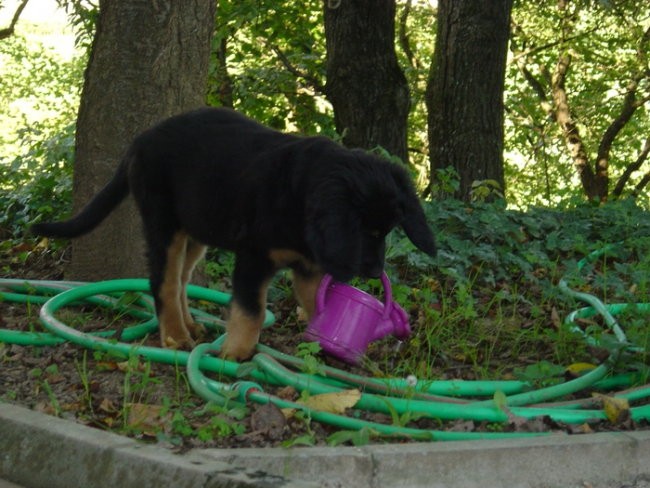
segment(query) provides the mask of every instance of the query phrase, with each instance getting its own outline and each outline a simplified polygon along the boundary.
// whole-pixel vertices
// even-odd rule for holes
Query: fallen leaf
[[[498,390],[494,392],[493,399],[493,400],[497,408],[502,411],[507,412],[508,408],[507,407],[507,397],[502,391]]]
[[[294,417],[295,413],[296,413],[297,409],[293,408],[282,408],[281,411],[283,415],[286,420],[289,420]]]
[[[47,238],[41,238],[34,248],[36,250],[42,250],[40,251],[47,250],[49,247],[49,239]]]
[[[100,371],[113,371],[117,369],[119,369],[118,363],[117,363],[113,361],[98,361],[96,364],[97,369]]]
[[[128,361],[119,362],[115,363],[118,370],[124,372],[145,372],[147,367],[145,363],[138,361],[135,365],[131,362],[127,360]]]
[[[594,432],[594,431],[588,423],[584,423],[579,425],[567,424],[566,427],[565,427],[569,433],[574,434],[589,434]]]
[[[574,376],[578,376],[584,373],[584,372],[592,370],[596,368],[596,365],[589,363],[581,362],[577,362],[579,363],[574,363],[566,367],[567,372],[568,372]]]
[[[630,415],[630,408],[628,400],[624,398],[618,398],[596,393],[594,396],[602,401],[605,414],[609,421],[615,424],[620,423],[628,419]]]
[[[277,391],[275,394],[278,397],[284,400],[292,401],[296,399],[298,395],[296,390],[294,387],[290,386],[285,386]]]
[[[250,419],[251,427],[254,431],[264,432],[270,439],[280,439],[287,423],[286,419],[282,411],[277,406],[272,403],[268,403],[257,408],[252,414]]]
[[[99,406],[99,409],[107,413],[114,413],[118,410],[110,399],[106,398],[104,398],[101,402]]]
[[[11,248],[12,253],[30,252],[34,247],[32,243],[28,242],[23,242],[18,244]]]
[[[57,413],[56,410],[51,403],[47,402],[39,402],[34,406],[34,410],[38,412],[44,413],[48,415],[51,415],[56,416]]]
[[[563,323],[557,310],[554,306],[551,310],[551,321],[553,325],[556,329],[560,329],[562,327],[562,323]]]
[[[298,402],[310,408],[321,411],[337,414],[344,414],[346,409],[351,408],[358,402],[361,397],[361,392],[356,389],[338,392],[321,394],[312,396],[303,401]]]
[[[163,406],[151,405],[139,403],[128,403],[128,416],[127,425],[140,431],[144,434],[154,436],[158,432],[162,430],[164,426],[169,420],[170,414],[162,415]]]

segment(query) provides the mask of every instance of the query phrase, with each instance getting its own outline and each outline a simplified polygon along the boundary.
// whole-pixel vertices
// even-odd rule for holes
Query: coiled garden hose
[[[83,283],[0,279],[0,299],[32,305],[42,305],[39,318],[48,332],[0,330],[0,342],[36,346],[52,346],[68,341],[87,348],[128,356],[137,355],[147,360],[186,367],[190,385],[197,394],[207,401],[222,405],[231,405],[253,402],[261,404],[272,403],[279,407],[300,410],[311,419],[347,430],[367,429],[380,435],[409,437],[421,440],[460,440],[548,435],[548,433],[458,432],[414,428],[368,421],[362,418],[364,410],[392,415],[443,420],[470,420],[502,424],[514,418],[529,419],[544,416],[558,422],[576,424],[607,419],[605,409],[594,409],[591,399],[557,401],[567,396],[589,389],[609,390],[628,387],[639,380],[633,373],[613,375],[614,367],[623,352],[639,352],[639,347],[630,344],[622,328],[614,316],[632,307],[642,312],[650,312],[648,303],[606,305],[592,295],[572,290],[564,277],[558,287],[568,296],[590,305],[572,313],[564,320],[569,330],[581,334],[588,343],[597,342],[575,325],[578,319],[601,315],[619,345],[603,363],[579,377],[553,386],[537,389],[526,381],[419,381],[414,384],[410,378],[368,378],[324,365],[314,374],[306,374],[304,362],[299,358],[287,355],[263,345],[258,346],[257,353],[247,366],[219,358],[217,354],[225,335],[212,342],[198,345],[190,352],[176,351],[143,345],[137,342],[158,330],[147,279],[114,280],[87,284]],[[113,330],[87,333],[70,327],[55,316],[62,307],[79,303],[89,303],[118,310],[142,321],[138,325],[123,329],[118,338]],[[350,416],[318,410],[303,403],[287,401],[265,391],[262,385],[275,386],[288,385],[308,395],[342,392],[356,388],[362,393]],[[188,289],[189,298],[225,305],[231,300],[228,294],[192,285]],[[650,397],[650,384],[611,395],[634,403]],[[222,330],[223,322],[212,315],[193,309],[195,318],[209,328]],[[650,404],[629,408],[631,420],[650,420]],[[610,245],[593,253],[578,263],[578,269],[610,250]],[[207,373],[235,379],[231,384],[209,377]],[[273,315],[267,310],[264,325],[268,328],[274,321]],[[138,292],[135,300],[122,300],[128,292]],[[497,402],[497,393],[503,399]]]

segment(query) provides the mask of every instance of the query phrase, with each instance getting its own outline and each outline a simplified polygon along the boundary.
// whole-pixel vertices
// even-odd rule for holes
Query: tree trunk
[[[100,1],[100,13],[85,80],[77,122],[76,149],[73,188],[73,211],[78,212],[111,177],[125,150],[136,135],[156,122],[175,114],[204,104],[215,9],[214,0],[110,0]],[[73,241],[72,260],[66,274],[70,279],[93,280],[146,275],[146,264],[140,220],[132,200],[128,199],[98,228],[89,234]]]
[[[407,81],[397,61],[395,50],[395,0],[325,0],[325,25],[327,56],[326,73],[327,79],[326,94],[334,109],[335,126],[346,146],[370,149],[380,146],[391,154],[397,156],[404,162],[408,162],[407,145],[407,121],[410,103]]]
[[[460,177],[460,186],[454,196],[466,200],[472,199],[472,186],[475,181],[494,180],[503,190],[504,186],[503,159],[503,95],[510,16],[513,0],[498,0],[491,2],[478,2],[470,0],[440,0],[438,4],[438,28],[434,56],[429,76],[426,97],[428,112],[428,128],[432,181],[435,177],[436,170],[453,167]]]

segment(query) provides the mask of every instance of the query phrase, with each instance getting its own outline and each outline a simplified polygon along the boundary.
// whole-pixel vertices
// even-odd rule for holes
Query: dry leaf
[[[107,398],[104,398],[101,402],[99,406],[99,409],[104,412],[109,413],[114,413],[118,410],[114,404],[113,401]]]
[[[138,361],[136,364],[134,364],[128,360],[127,361],[119,362],[115,363],[118,370],[124,372],[145,372],[147,369],[147,365],[143,362]],[[153,372],[149,373],[153,376]]]
[[[288,385],[276,391],[275,396],[284,400],[293,401],[297,399],[298,395],[297,390],[293,387]]]
[[[602,401],[605,414],[610,422],[615,424],[620,423],[628,419],[630,415],[630,408],[628,400],[624,398],[618,398],[600,394],[594,394],[594,396]]]
[[[562,319],[561,319],[557,309],[554,306],[551,310],[551,321],[553,325],[556,329],[560,329],[562,326]]]
[[[344,414],[346,409],[351,408],[358,402],[361,397],[361,392],[356,389],[310,396],[307,400],[299,402],[310,408],[321,411],[337,414]]]
[[[284,415],[278,407],[272,403],[268,403],[257,408],[253,413],[250,420],[251,424],[251,428],[255,431],[264,432],[270,439],[278,439],[281,437],[286,425],[286,419]]]
[[[281,411],[283,415],[286,420],[289,420],[294,417],[295,413],[296,413],[297,409],[293,408],[282,408]]]
[[[127,422],[129,427],[135,428],[147,435],[154,435],[161,430],[168,420],[169,414],[165,415],[161,415],[163,407],[156,405],[151,405],[139,403],[128,403],[129,412]]]
[[[97,369],[101,371],[112,371],[118,369],[119,369],[118,363],[113,361],[98,361],[96,364]]]
[[[596,365],[590,363],[581,362],[577,363],[574,363],[566,367],[567,372],[574,376],[578,376],[584,373],[584,372],[592,370],[596,368]]]

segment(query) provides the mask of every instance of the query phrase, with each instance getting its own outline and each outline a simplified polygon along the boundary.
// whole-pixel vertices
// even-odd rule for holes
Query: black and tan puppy
[[[136,137],[112,179],[77,216],[65,222],[36,224],[33,233],[53,237],[76,237],[93,229],[131,192],[141,213],[148,250],[151,289],[155,300],[163,347],[189,347],[202,328],[194,323],[188,309],[185,288],[196,262],[204,255],[206,245],[234,251],[236,257],[231,308],[222,355],[241,360],[251,355],[259,339],[269,282],[278,268],[289,267],[293,270],[295,294],[308,315],[313,314],[316,289],[324,272],[343,282],[355,276],[379,277],[384,266],[385,236],[394,226],[401,226],[411,241],[426,254],[435,254],[434,239],[405,169],[360,150],[349,150],[323,137],[297,137],[272,130],[228,109],[201,109],[170,118]]]

